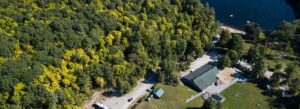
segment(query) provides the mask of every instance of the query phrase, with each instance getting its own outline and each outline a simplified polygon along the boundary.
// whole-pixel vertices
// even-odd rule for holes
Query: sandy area
[[[226,67],[226,68],[219,72],[219,74],[217,75],[219,79],[222,83],[228,84],[229,83],[233,80],[236,79],[232,76],[235,72],[236,71],[232,68],[230,68]]]
[[[124,95],[120,97],[112,97],[107,99],[102,102],[104,104],[110,108],[111,109],[126,109],[128,108],[141,97],[147,93],[149,93],[145,90],[150,88],[155,84],[149,83],[139,82],[137,86],[130,92],[129,93]],[[128,102],[128,100],[131,96],[133,99],[132,101]]]
[[[232,33],[246,34],[244,31],[240,30],[227,26],[221,26],[222,29],[227,30],[228,30]]]
[[[201,57],[199,58],[198,58],[190,64],[189,69],[183,72],[180,72],[180,76],[182,77],[187,75],[191,72],[189,71],[193,71],[197,69],[198,68],[199,68],[204,65],[211,61],[213,61],[213,60],[209,55],[205,54]]]
[[[126,109],[130,107],[133,104],[141,97],[147,93],[146,90],[147,89],[151,88],[154,84],[152,83],[147,83],[143,82],[143,79],[139,81],[137,85],[132,91],[127,94],[124,95],[120,97],[116,96],[108,97],[104,97],[99,90],[98,92],[97,92],[92,95],[91,98],[84,103],[84,109],[95,109],[91,106],[96,102],[99,102],[105,105],[111,109]],[[132,101],[128,102],[128,99],[132,97],[133,98]]]
[[[264,75],[265,77],[269,79],[270,79],[274,72],[272,72],[268,70],[264,73]]]

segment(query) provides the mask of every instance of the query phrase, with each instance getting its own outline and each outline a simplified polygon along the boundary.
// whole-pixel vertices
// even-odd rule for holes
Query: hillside
[[[211,40],[213,35],[219,32],[219,27],[215,20],[214,11],[207,5],[203,5],[197,0],[0,0],[0,7],[0,108],[12,108],[10,109],[29,108],[81,108],[83,102],[94,90],[102,90],[112,88],[118,89],[124,93],[128,92],[131,88],[135,86],[136,81],[145,76],[148,71],[156,71],[159,81],[168,84],[177,84],[177,71],[185,69],[193,59],[202,55],[204,50],[212,47]]]

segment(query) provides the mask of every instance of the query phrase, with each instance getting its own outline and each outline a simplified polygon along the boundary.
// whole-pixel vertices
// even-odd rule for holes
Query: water
[[[293,21],[291,20],[295,19],[295,15],[293,12],[292,8],[283,0],[202,0],[203,3],[208,2],[210,6],[214,8],[216,13],[216,16],[219,21],[225,25],[231,26],[240,29],[242,29],[245,24],[247,21],[254,22],[258,23],[263,29],[269,31],[276,28],[280,22],[284,20],[289,21]]]

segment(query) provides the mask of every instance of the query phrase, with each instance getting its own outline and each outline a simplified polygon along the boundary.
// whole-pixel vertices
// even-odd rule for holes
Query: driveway
[[[206,54],[205,53],[202,57],[198,58],[190,64],[189,69],[185,71],[181,72],[180,73],[180,77],[183,77],[189,74],[191,70],[192,71],[193,71],[208,63],[209,62],[214,61],[218,60],[217,59],[210,55]]]
[[[145,95],[147,93],[149,93],[145,90],[150,88],[155,84],[153,83],[146,83],[142,81],[141,80],[138,84],[131,92],[120,97],[116,97],[116,96],[105,99],[107,100],[102,101],[103,104],[107,106],[111,109],[126,109],[128,108],[133,104],[141,97]],[[131,96],[133,98],[129,103],[128,100]]]

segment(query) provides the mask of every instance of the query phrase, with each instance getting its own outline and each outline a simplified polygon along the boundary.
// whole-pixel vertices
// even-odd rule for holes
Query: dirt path
[[[84,109],[93,109],[93,106],[92,106],[94,102],[98,100],[100,98],[101,92],[99,91],[95,92],[89,99],[90,100],[85,101],[84,105],[83,106]]]
[[[141,97],[147,93],[146,90],[147,89],[151,88],[154,84],[155,83],[148,83],[143,80],[140,80],[135,88],[130,92],[129,93],[119,97],[120,96],[105,97],[102,95],[102,91],[98,91],[93,94],[89,99],[89,100],[86,101],[83,106],[84,109],[94,109],[92,105],[96,102],[99,102],[107,106],[111,109],[126,109],[130,107],[133,104]],[[128,98],[129,98],[132,97],[133,99],[132,101],[128,102]]]
[[[120,97],[112,97],[108,98],[102,102],[104,104],[110,108],[111,109],[127,109],[135,103],[139,98],[143,96],[147,93],[149,93],[145,90],[150,88],[155,84],[153,83],[146,83],[142,81],[140,81],[136,87],[130,92],[129,93],[124,95]],[[132,97],[133,98],[132,101],[129,102],[128,99]]]

